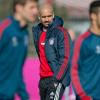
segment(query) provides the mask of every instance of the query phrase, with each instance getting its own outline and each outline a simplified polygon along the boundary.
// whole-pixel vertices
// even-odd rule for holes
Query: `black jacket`
[[[56,16],[54,19],[53,23],[49,26],[47,33],[45,44],[45,50],[46,58],[54,74],[54,78],[58,79],[57,80],[57,81],[62,82],[64,86],[68,86],[70,83],[70,63],[71,47],[71,40],[69,35],[66,29],[63,28],[63,24],[64,24],[62,19],[60,17]],[[40,36],[42,32],[43,26],[40,22],[37,26],[33,27],[33,33],[34,43],[39,57],[39,42]]]

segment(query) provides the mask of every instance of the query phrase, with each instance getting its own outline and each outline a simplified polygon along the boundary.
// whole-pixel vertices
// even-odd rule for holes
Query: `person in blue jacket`
[[[39,14],[40,23],[34,27],[33,28],[33,36],[36,49],[37,52],[39,57],[40,63],[40,80],[39,84],[40,96],[41,100],[61,100],[62,97],[66,86],[69,86],[70,82],[70,68],[69,64],[71,51],[71,39],[67,31],[63,26],[64,22],[63,22],[62,18],[58,17],[59,16],[54,16],[54,12],[52,6],[48,4],[44,4],[39,7],[40,16]]]
[[[0,100],[14,100],[14,97],[16,93],[20,96],[21,100],[29,100],[29,97],[25,87],[25,85],[23,81],[23,65],[25,61],[27,55],[28,39],[27,23],[29,22],[33,22],[35,21],[35,17],[37,14],[37,0],[13,0],[13,12],[14,12],[13,16],[10,17],[6,19],[0,23]]]
[[[83,34],[79,36],[75,44],[73,57],[72,60],[71,77],[72,81],[76,94],[76,100],[100,100],[100,0],[96,0],[98,1],[93,1],[90,5],[89,13],[90,17],[90,20],[91,24],[89,30]]]

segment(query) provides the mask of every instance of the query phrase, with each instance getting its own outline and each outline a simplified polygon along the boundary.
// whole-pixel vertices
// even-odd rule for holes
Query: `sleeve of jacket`
[[[38,42],[37,35],[38,33],[35,27],[32,28],[33,38],[34,44],[36,51],[39,57],[38,49],[37,44],[38,46]]]
[[[32,27],[32,30],[34,42],[35,48],[36,46],[36,36],[35,31],[35,27]]]
[[[5,30],[1,33],[0,34],[2,34],[0,37],[0,53],[2,50],[2,48],[3,50],[8,43],[9,39],[9,37],[8,30]]]
[[[58,70],[56,74],[56,78],[59,80],[61,80],[64,76],[66,72],[67,74],[67,72],[69,68],[67,68],[71,66],[69,65],[70,57],[71,49],[70,51],[71,46],[71,42],[70,37],[66,30],[62,28],[61,27],[58,35],[58,41],[57,39],[58,43],[58,47],[57,45],[58,49],[59,58],[58,63],[59,65]]]
[[[5,46],[6,45],[7,45],[9,38],[9,34],[8,27],[11,23],[11,21],[10,20],[6,20],[1,23],[0,24],[0,52],[2,48],[3,49]]]
[[[74,48],[72,60],[71,73],[71,77],[72,83],[76,93],[81,99],[82,100],[91,100],[91,97],[87,96],[87,94],[83,88],[80,82],[80,80],[79,73],[78,75],[80,65],[83,65],[83,62],[86,57],[84,57],[88,54],[89,50],[88,52],[88,48],[85,43],[84,45],[83,43],[83,39],[80,35],[79,38],[76,40]]]
[[[22,78],[20,80],[20,85],[19,85],[17,93],[21,99],[22,100],[29,100],[29,96],[26,90],[25,84]]]
[[[61,81],[64,77],[67,72],[70,68],[68,68],[70,64],[69,65],[70,54],[71,40],[69,35],[68,35],[66,30],[62,28],[60,28],[59,30],[58,28],[57,35],[57,52],[52,55],[53,54],[49,55],[50,60],[49,58],[49,63],[51,67],[51,68],[54,72],[54,77],[59,81]],[[59,54],[59,57],[56,56],[56,53],[57,53],[58,56]],[[53,48],[52,51],[54,50]]]

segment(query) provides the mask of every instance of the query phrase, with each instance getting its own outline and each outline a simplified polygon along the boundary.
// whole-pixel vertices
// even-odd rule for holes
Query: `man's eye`
[[[47,18],[44,16],[42,16],[42,18]]]
[[[52,17],[52,15],[51,15],[47,17]]]

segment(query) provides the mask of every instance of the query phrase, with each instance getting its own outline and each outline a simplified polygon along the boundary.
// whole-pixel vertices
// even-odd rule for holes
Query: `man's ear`
[[[23,9],[22,10],[23,6],[19,4],[18,5],[17,4],[15,8],[16,10],[16,11],[21,13]]]
[[[96,14],[92,13],[91,15],[91,19],[94,20],[96,20],[97,17]]]

